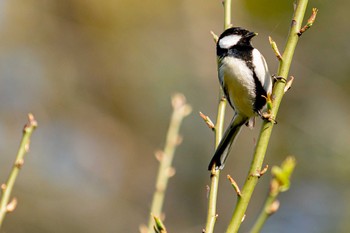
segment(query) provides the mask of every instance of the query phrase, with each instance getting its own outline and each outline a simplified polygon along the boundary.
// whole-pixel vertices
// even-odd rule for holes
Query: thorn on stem
[[[38,125],[37,121],[35,119],[33,114],[29,113],[28,116],[28,123],[26,123],[23,129],[23,131],[24,133],[36,128]]]
[[[218,36],[212,31],[210,31],[211,34],[213,38],[215,43],[217,43],[218,40]]]
[[[207,200],[209,198],[210,190],[210,186],[208,185],[206,185],[206,194]]]
[[[24,162],[24,160],[22,159],[18,159],[15,163],[15,167],[17,167],[19,169],[23,166]]]
[[[18,203],[16,198],[13,198],[10,203],[7,204],[6,209],[7,212],[13,212],[15,209],[17,205],[17,203]]]
[[[241,221],[242,222],[245,220],[246,214],[244,214]]]
[[[278,211],[280,204],[281,203],[277,200],[275,200],[268,208],[267,210],[266,208],[266,213],[269,215],[271,215]]]
[[[267,164],[260,172],[260,177],[266,173],[268,169],[269,166]]]
[[[270,188],[269,195],[272,196],[277,196],[279,192],[279,188],[280,186],[279,182],[275,179],[272,179],[270,183]]]
[[[215,130],[215,126],[214,124],[209,117],[201,112],[199,112],[200,117],[202,118],[209,128],[213,130],[213,131]]]
[[[166,172],[169,178],[173,177],[176,173],[176,169],[173,167],[169,167]]]
[[[161,162],[163,158],[165,155],[163,151],[161,150],[159,150],[155,152],[155,156],[158,161]]]
[[[27,144],[25,144],[24,149],[26,153],[28,153],[30,149],[30,140],[29,138]]]
[[[294,77],[292,76],[291,75],[289,80],[288,80],[284,89],[284,93],[286,93],[291,87],[294,80]]]
[[[1,186],[2,193],[3,192],[6,190],[7,186],[4,182]]]
[[[37,121],[35,119],[33,114],[31,113],[29,113],[28,116],[28,118],[30,125],[34,126],[32,127],[37,127],[38,125]]]
[[[229,180],[231,184],[235,190],[237,195],[238,196],[240,197],[241,196],[241,192],[239,187],[238,185],[233,178],[229,175],[227,175],[227,177]]]
[[[179,135],[177,135],[175,143],[175,146],[177,146],[181,144],[183,140],[183,137]]]
[[[174,111],[179,111],[184,116],[186,116],[190,114],[192,110],[191,106],[188,103],[187,105],[186,99],[184,95],[180,93],[179,93],[172,95],[172,104]]]
[[[273,40],[269,35],[269,41],[272,48],[278,60],[281,61],[283,60],[283,58],[279,50],[275,41],[273,41]]]
[[[174,109],[178,109],[182,107],[182,106],[186,104],[186,99],[184,95],[179,93],[177,93],[172,96],[172,100],[171,102]]]
[[[299,32],[297,33],[299,37],[307,30],[312,26],[316,19],[317,13],[318,13],[318,9],[317,8],[313,8],[312,11],[312,13],[305,26],[301,28]]]
[[[251,175],[251,176],[256,177],[259,179],[260,178],[262,178],[260,177],[266,173],[268,169],[268,165],[267,165],[261,170],[257,170],[256,172]]]

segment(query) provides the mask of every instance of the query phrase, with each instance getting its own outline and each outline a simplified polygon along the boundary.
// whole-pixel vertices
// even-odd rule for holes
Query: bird
[[[219,37],[216,44],[216,49],[218,69],[218,78],[225,97],[234,111],[234,115],[219,144],[217,147],[207,169],[212,170],[213,168],[223,170],[232,145],[240,131],[243,125],[250,126],[254,124],[254,118],[258,115],[262,117],[262,111],[272,91],[272,78],[269,72],[266,61],[262,54],[252,45],[251,40],[258,34],[240,27],[232,27],[225,30]]]

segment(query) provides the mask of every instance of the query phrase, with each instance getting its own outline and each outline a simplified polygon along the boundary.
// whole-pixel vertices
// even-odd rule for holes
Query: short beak
[[[258,35],[259,34],[254,32],[250,32],[246,34],[245,37],[250,39],[253,38],[253,37]]]

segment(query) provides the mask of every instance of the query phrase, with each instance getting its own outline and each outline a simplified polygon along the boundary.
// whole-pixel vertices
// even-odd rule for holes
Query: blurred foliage
[[[33,137],[31,150],[13,193],[18,199],[17,209],[4,220],[4,232],[136,232],[140,223],[147,221],[149,206],[154,188],[156,161],[153,154],[156,149],[162,148],[171,112],[170,97],[175,92],[183,92],[196,113],[201,111],[215,120],[219,84],[217,80],[214,45],[209,30],[219,34],[222,30],[222,7],[220,1],[156,1],[38,0],[1,0],[0,5],[0,147],[0,177],[5,180],[18,147],[20,129],[28,112],[33,112],[41,126]],[[281,209],[266,225],[263,232],[348,232],[349,204],[349,129],[348,118],[350,114],[348,103],[350,86],[348,61],[350,57],[349,48],[348,1],[310,1],[308,15],[314,6],[320,9],[316,24],[300,39],[290,73],[296,78],[292,87],[283,100],[268,152],[266,164],[280,164],[286,155],[293,154],[298,162],[291,189],[281,197]],[[184,141],[175,155],[176,174],[170,182],[165,205],[166,218],[165,223],[169,232],[200,232],[205,221],[206,205],[206,184],[210,181],[206,168],[213,151],[213,134],[196,114],[192,114],[184,123],[182,130]],[[269,35],[282,47],[289,28],[293,1],[237,1],[233,2],[233,23],[260,33],[253,43],[265,55],[273,74],[277,64],[267,39]],[[243,129],[223,173],[230,173],[240,186],[249,163],[257,132]],[[223,178],[218,205],[219,215],[216,231],[224,231],[235,202],[230,184]],[[246,217],[247,225],[254,220],[255,207],[259,209],[268,190],[268,178],[261,179]],[[227,119],[231,119],[232,111],[227,110]]]
[[[272,24],[286,18],[291,15],[293,7],[291,3],[292,1],[267,0],[262,0],[258,2],[246,0],[247,1],[242,1],[242,4],[248,13],[249,12],[252,17],[251,21],[256,20],[260,20],[264,22],[264,23],[268,23]]]

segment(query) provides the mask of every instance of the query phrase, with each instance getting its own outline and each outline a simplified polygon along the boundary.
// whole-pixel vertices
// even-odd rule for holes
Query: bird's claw
[[[262,119],[273,123],[273,124],[277,124],[277,120],[276,122],[275,117],[271,112],[267,111],[269,112],[264,112],[260,114],[260,115]]]

